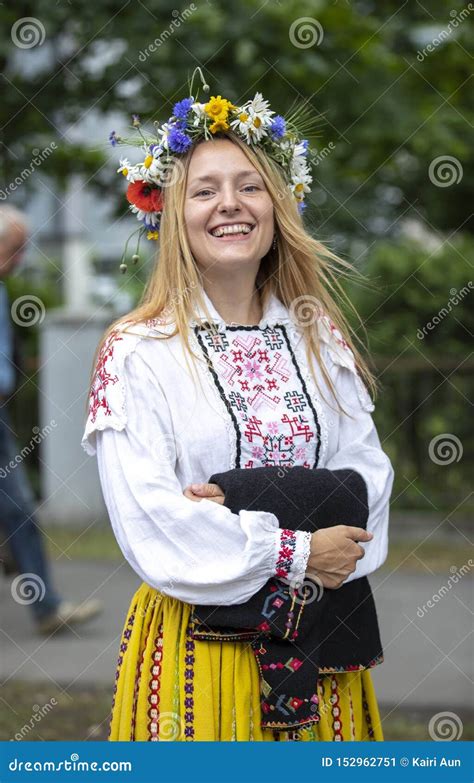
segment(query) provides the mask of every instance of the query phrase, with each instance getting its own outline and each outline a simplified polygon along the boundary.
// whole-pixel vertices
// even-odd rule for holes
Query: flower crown
[[[311,130],[313,120],[307,107],[303,106],[293,112],[286,120],[269,108],[269,104],[258,91],[254,98],[239,106],[220,96],[211,96],[207,102],[200,102],[191,95],[174,104],[172,117],[162,124],[154,123],[156,133],[152,136],[145,134],[138,115],[132,115],[132,125],[138,132],[138,137],[126,140],[112,131],[108,139],[114,148],[117,144],[126,144],[140,147],[144,153],[144,161],[133,165],[125,158],[121,159],[117,172],[122,174],[129,183],[126,193],[130,208],[142,225],[132,235],[138,234],[137,250],[131,261],[137,263],[140,240],[145,236],[151,240],[158,240],[161,215],[163,208],[162,189],[171,184],[179,167],[179,156],[187,152],[194,142],[201,139],[210,140],[218,133],[232,131],[250,146],[259,146],[282,167],[285,179],[297,202],[299,212],[303,213],[305,194],[311,191],[309,185],[312,181],[308,159],[308,140],[301,137],[304,133]],[[201,68],[196,68],[193,74],[190,87],[190,94],[195,74],[199,72],[204,92],[208,92],[209,88],[202,75]],[[122,273],[128,269],[125,259],[130,238],[127,242],[120,266]]]

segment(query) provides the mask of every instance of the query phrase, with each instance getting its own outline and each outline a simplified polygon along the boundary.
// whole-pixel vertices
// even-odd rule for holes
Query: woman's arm
[[[330,471],[326,469],[312,470],[298,466],[285,469],[270,466],[251,469],[233,469],[225,473],[213,474],[208,484],[189,486],[184,491],[185,496],[196,502],[206,498],[218,503],[223,503],[236,514],[241,510],[260,510],[275,513],[282,527],[312,532],[305,571],[308,577],[317,577],[324,588],[337,589],[356,568],[357,561],[365,555],[364,549],[356,542],[366,542],[372,540],[373,534],[365,530],[368,516],[367,493],[365,481],[356,471],[348,469]]]

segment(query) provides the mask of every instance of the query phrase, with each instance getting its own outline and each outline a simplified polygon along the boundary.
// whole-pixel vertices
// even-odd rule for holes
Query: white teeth
[[[251,224],[236,224],[234,225],[221,226],[215,229],[211,232],[213,236],[218,237],[228,234],[238,234],[242,233],[247,234],[252,230]]]

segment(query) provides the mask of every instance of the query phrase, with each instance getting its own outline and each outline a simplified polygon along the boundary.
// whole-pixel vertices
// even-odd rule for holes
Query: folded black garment
[[[284,550],[281,570],[245,603],[226,606],[194,605],[192,615],[194,639],[212,641],[248,641],[251,645],[260,671],[262,727],[283,730],[305,726],[319,720],[317,685],[319,673],[361,670],[375,665],[383,660],[377,617],[372,592],[367,578],[355,579],[336,590],[324,590],[316,581],[306,578],[301,586],[293,585],[285,577]],[[212,475],[208,481],[219,485],[225,493],[225,505],[236,514],[242,509],[273,512],[277,517],[281,528],[285,530],[286,554],[291,557],[294,530],[314,531],[342,524],[366,528],[368,516],[368,501],[365,481],[358,472],[350,469],[337,470],[297,468],[269,467],[233,470]]]

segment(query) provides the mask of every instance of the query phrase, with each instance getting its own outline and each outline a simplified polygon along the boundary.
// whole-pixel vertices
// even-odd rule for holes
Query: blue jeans
[[[33,574],[36,578],[29,578],[35,589],[27,589],[28,578],[24,579],[24,591],[21,593],[21,579],[17,592],[21,596],[20,604],[26,603],[30,606],[36,621],[55,611],[61,600],[53,588],[42,535],[35,519],[34,510],[34,498],[22,463],[17,445],[12,433],[9,416],[5,406],[0,403],[0,533],[4,539],[3,543],[9,548],[21,574]]]

